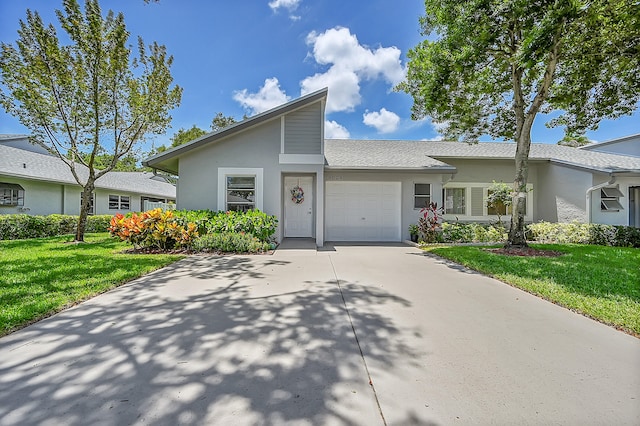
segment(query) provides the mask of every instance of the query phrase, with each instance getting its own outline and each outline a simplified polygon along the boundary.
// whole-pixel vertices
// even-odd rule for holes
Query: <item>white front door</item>
[[[284,237],[313,237],[313,221],[314,217],[313,210],[313,177],[309,176],[300,177],[290,176],[285,176],[284,181]]]

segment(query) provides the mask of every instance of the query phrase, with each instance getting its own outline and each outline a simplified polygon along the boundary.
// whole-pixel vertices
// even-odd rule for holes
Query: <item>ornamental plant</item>
[[[442,218],[443,209],[438,207],[436,202],[430,202],[428,205],[421,209],[420,213],[422,216],[418,221],[418,228],[424,242],[431,243],[437,241],[438,232],[439,225]]]
[[[505,183],[493,181],[492,185],[488,189],[487,202],[486,200],[487,208],[494,209],[498,219],[498,225],[503,227],[503,225],[500,211],[503,206],[505,209],[505,214],[508,207],[512,205],[513,199],[513,192],[511,187]]]
[[[191,222],[184,225],[180,224],[175,218],[172,210],[164,210],[158,208],[138,214],[134,213],[126,216],[117,213],[111,220],[109,231],[112,236],[131,243],[136,248],[157,248],[163,250],[177,248],[190,247],[198,236],[197,225]]]

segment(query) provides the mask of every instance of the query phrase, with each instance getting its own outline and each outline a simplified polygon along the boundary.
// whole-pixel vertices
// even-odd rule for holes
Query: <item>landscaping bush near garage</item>
[[[255,210],[244,212],[216,212],[204,210],[196,211],[176,211],[156,209],[138,214],[117,215],[111,219],[110,234],[132,244],[135,249],[179,250],[211,252],[257,253],[268,250],[271,246],[270,241],[276,229],[277,218]]]
[[[475,223],[451,223],[443,222],[440,226],[439,238],[440,242],[463,243],[498,242],[507,240],[507,231],[502,225],[491,225]]]
[[[225,252],[248,253],[258,253],[267,251],[271,248],[269,242],[264,242],[250,234],[230,232],[222,232],[220,233],[209,233],[198,238],[194,241],[193,250],[200,252]]]
[[[43,216],[20,214],[13,214],[11,215],[0,215],[0,240],[10,240],[48,237],[71,234],[75,234],[78,221],[78,216],[53,214],[54,215]],[[91,233],[107,232],[112,216],[108,215],[97,215],[88,217],[86,232]]]
[[[539,222],[527,225],[527,240],[542,243],[567,244],[585,244],[624,247],[640,247],[640,228],[597,224],[588,224],[576,222],[562,223]],[[443,222],[439,226],[434,242],[443,243],[473,243],[502,242],[507,240],[507,229],[499,224],[462,223],[458,222],[453,223]]]
[[[564,244],[569,243],[624,247],[640,247],[640,228],[598,224],[588,224],[575,222],[567,223],[558,223],[540,222],[527,225],[527,239],[538,242]]]
[[[176,218],[184,227],[189,223],[195,223],[200,235],[211,233],[230,233],[230,232],[250,234],[264,242],[269,242],[277,227],[278,221],[276,217],[257,210],[250,210],[246,212],[232,211],[222,211],[200,210],[193,211],[183,210],[174,212]]]

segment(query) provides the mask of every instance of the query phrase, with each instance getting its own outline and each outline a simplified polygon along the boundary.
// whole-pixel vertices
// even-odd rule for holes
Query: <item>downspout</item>
[[[613,185],[616,181],[616,177],[612,174],[610,174],[610,178],[608,182],[602,183],[591,187],[587,189],[586,194],[587,219],[587,223],[592,223],[592,213],[591,196],[592,192],[598,190],[607,186]]]

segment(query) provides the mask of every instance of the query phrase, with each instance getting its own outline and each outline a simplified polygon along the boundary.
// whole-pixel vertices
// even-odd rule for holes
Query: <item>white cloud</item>
[[[290,97],[286,95],[284,91],[280,88],[278,79],[274,77],[266,79],[264,84],[257,93],[249,93],[247,89],[234,92],[233,99],[238,102],[252,115],[265,111],[290,101]]]
[[[312,76],[308,77],[301,81],[301,94],[304,95],[321,89],[325,87],[329,87],[329,93],[326,108],[327,113],[339,111],[352,111],[356,105],[360,104],[361,100],[360,91],[359,79],[355,72],[338,70],[332,67],[325,73],[319,73]]]
[[[279,9],[287,9],[289,12],[289,17],[294,20],[300,19],[300,16],[293,15],[293,11],[297,9],[302,0],[271,0],[268,4],[271,9],[275,12],[278,12]]]
[[[368,112],[368,111],[363,114],[363,123],[367,125],[375,128],[380,133],[390,133],[395,131],[398,127],[400,121],[400,117],[396,114],[383,108],[378,112]]]
[[[329,70],[304,79],[301,83],[301,91],[303,95],[324,87],[329,87],[329,98],[327,102],[327,112],[340,111],[351,111],[361,102],[360,89],[360,81],[365,80],[371,80],[382,79],[393,86],[403,80],[405,72],[400,60],[401,51],[396,47],[380,47],[373,49],[360,44],[356,36],[350,33],[348,28],[337,27],[320,34],[312,31],[307,37],[307,44],[313,47],[312,57],[319,65],[329,65]]]
[[[335,121],[330,121],[326,120],[325,123],[325,138],[330,139],[347,139],[350,137],[350,133],[346,128]]]

